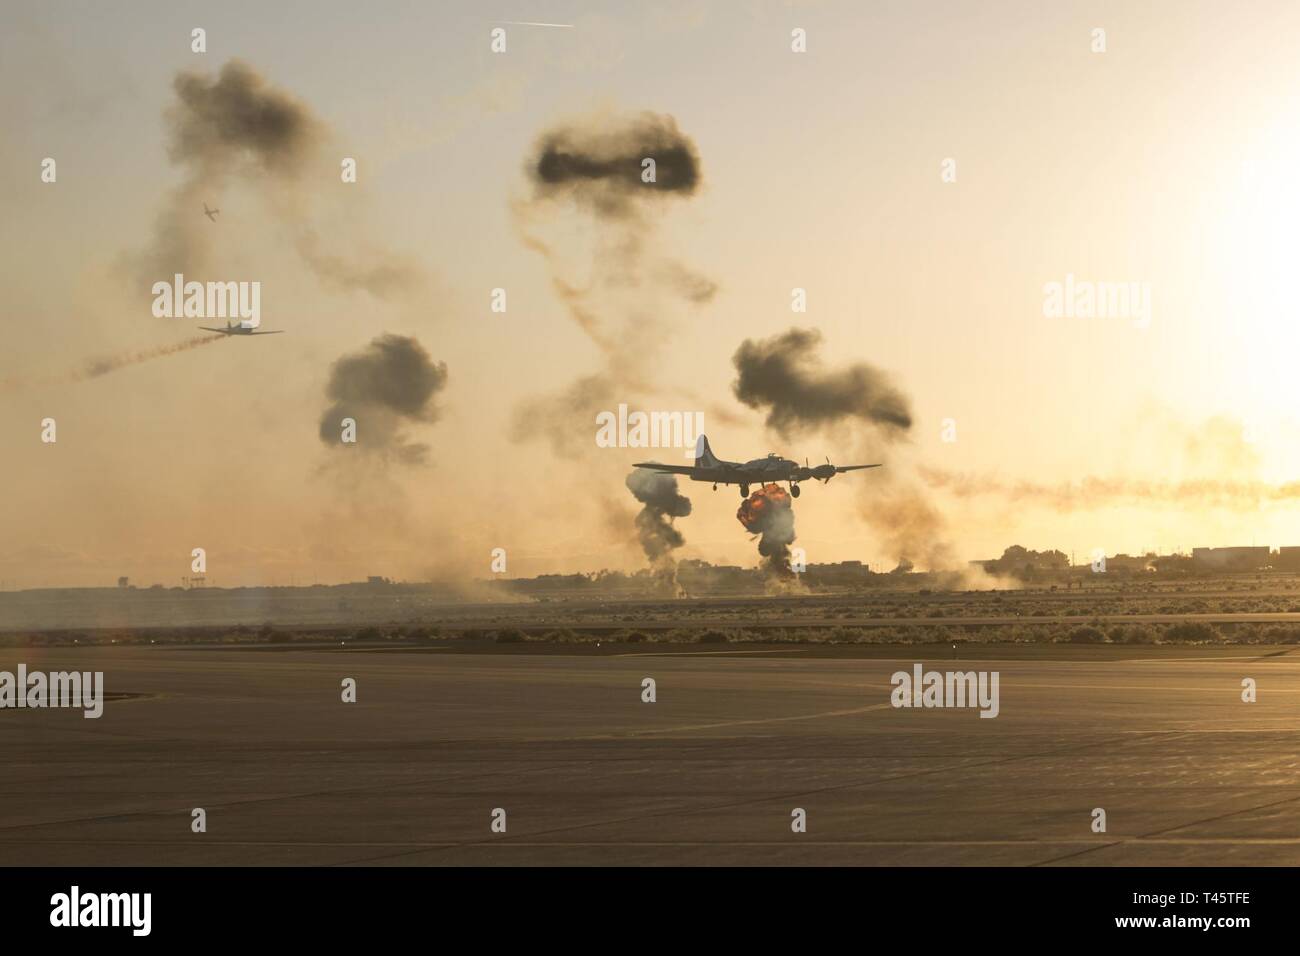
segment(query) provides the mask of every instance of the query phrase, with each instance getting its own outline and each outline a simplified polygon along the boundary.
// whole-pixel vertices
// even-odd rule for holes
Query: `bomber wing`
[[[664,473],[684,475],[691,475],[697,470],[695,466],[671,465],[654,462],[647,462],[645,463],[635,463],[634,467],[644,468]]]

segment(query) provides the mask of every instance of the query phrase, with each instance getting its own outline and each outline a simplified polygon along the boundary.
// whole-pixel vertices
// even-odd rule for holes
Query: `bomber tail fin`
[[[701,434],[697,440],[695,454],[695,463],[697,467],[709,468],[719,466],[719,461],[713,453],[711,449],[706,435]]]

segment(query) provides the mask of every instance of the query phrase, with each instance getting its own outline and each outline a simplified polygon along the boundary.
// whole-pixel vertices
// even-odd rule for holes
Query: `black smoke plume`
[[[684,544],[684,537],[674,524],[674,519],[689,516],[692,509],[690,500],[679,493],[675,476],[637,467],[626,478],[626,486],[643,506],[634,520],[639,541],[655,575],[665,590],[679,597],[682,592],[676,577],[676,562],[671,553]]]
[[[167,113],[171,131],[170,155],[173,162],[189,165],[200,175],[223,175],[250,161],[277,175],[296,176],[321,135],[322,127],[304,104],[287,93],[272,87],[250,65],[236,59],[226,63],[215,80],[196,73],[180,73],[172,83],[178,101]]]
[[[784,333],[761,341],[745,340],[732,358],[739,375],[732,387],[736,398],[751,408],[767,411],[766,424],[786,439],[798,432],[853,419],[878,427],[887,436],[899,436],[910,428],[912,421],[909,401],[885,373],[865,363],[858,363],[837,369],[825,369],[816,353],[822,337],[817,330],[793,328]]]
[[[375,339],[364,349],[341,357],[333,363],[325,394],[330,403],[320,419],[319,436],[327,446],[346,448],[341,439],[343,418],[350,418],[356,421],[356,448],[364,453],[406,464],[417,464],[426,461],[428,445],[409,440],[406,435],[407,426],[435,423],[439,417],[439,410],[433,401],[446,385],[448,375],[445,363],[434,363],[417,339],[386,333]]]
[[[538,197],[567,196],[592,207],[601,217],[622,218],[633,215],[638,203],[665,196],[694,194],[700,180],[700,157],[693,141],[679,130],[673,117],[648,111],[611,120],[577,122],[557,127],[541,135],[530,169]],[[644,160],[654,159],[654,181],[645,181]]]

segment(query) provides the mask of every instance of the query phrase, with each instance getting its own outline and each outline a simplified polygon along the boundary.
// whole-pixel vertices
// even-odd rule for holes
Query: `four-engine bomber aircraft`
[[[810,479],[820,480],[827,484],[835,474],[882,466],[878,464],[835,466],[828,461],[823,465],[809,467],[806,460],[802,467],[795,461],[771,453],[765,458],[756,459],[743,463],[720,460],[711,452],[706,435],[698,438],[694,465],[670,465],[653,462],[638,463],[634,466],[665,473],[683,475],[694,481],[711,482],[716,490],[718,484],[739,484],[742,497],[749,497],[751,484],[761,485],[783,481],[789,482],[791,496],[798,497],[800,492],[797,482]]]

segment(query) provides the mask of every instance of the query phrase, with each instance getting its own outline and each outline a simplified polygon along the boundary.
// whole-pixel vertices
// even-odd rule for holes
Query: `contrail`
[[[523,21],[496,21],[508,25],[519,25],[554,28],[573,28],[574,24],[564,24],[543,22]]]
[[[1208,479],[1164,480],[1127,479],[1090,476],[1054,484],[1022,480],[1007,480],[996,476],[963,474],[923,466],[917,470],[931,489],[944,491],[960,499],[992,495],[1017,503],[1037,505],[1064,513],[1125,504],[1178,503],[1249,511],[1267,503],[1295,501],[1300,498],[1300,481],[1273,483],[1257,480],[1230,480]]]

